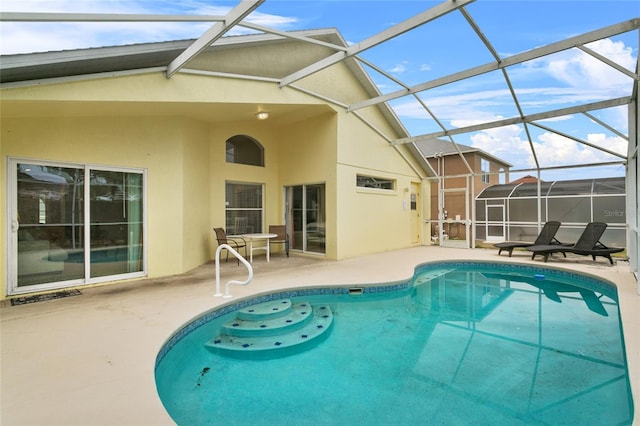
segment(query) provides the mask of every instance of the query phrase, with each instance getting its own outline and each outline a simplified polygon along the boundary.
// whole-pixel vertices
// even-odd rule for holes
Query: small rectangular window
[[[490,161],[483,158],[481,160],[481,171],[482,173],[481,178],[481,182],[484,183],[490,183]]]
[[[357,187],[364,188],[371,188],[389,190],[395,190],[395,180],[384,178],[362,175],[357,175]]]

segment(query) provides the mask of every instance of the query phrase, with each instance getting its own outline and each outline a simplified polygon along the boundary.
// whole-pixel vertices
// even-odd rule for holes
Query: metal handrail
[[[253,270],[251,264],[247,260],[228,244],[222,244],[218,246],[215,254],[216,274],[216,292],[213,296],[218,297],[231,298],[232,296],[229,291],[229,285],[246,285],[250,283],[253,277]],[[222,249],[226,249],[245,265],[248,271],[248,276],[247,280],[243,281],[231,280],[226,283],[224,296],[221,292],[220,285],[220,253]]]

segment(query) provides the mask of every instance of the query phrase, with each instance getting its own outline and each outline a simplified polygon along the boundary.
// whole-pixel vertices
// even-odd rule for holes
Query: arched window
[[[258,141],[246,135],[237,135],[230,138],[226,141],[226,162],[233,163],[251,165],[264,167],[264,148]]]

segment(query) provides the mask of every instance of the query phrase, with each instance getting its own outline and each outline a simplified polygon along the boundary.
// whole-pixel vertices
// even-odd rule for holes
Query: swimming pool
[[[159,352],[156,362],[156,382],[159,396],[171,417],[179,424],[329,424],[340,425],[354,422],[370,425],[459,424],[632,424],[633,408],[615,287],[601,280],[579,274],[527,265],[474,262],[442,262],[419,265],[412,280],[382,285],[370,285],[357,288],[333,287],[283,291],[237,302],[200,315],[173,334]],[[240,310],[284,300],[329,308],[334,322],[322,336],[303,345],[271,350],[221,351],[212,347],[223,324],[236,322]]]

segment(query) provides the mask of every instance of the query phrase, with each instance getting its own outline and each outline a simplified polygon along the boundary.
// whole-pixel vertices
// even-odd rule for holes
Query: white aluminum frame
[[[139,168],[107,166],[85,163],[63,162],[20,157],[7,157],[6,168],[6,192],[7,196],[6,209],[7,220],[6,233],[6,247],[5,266],[6,290],[8,295],[16,295],[56,289],[85,286],[110,281],[144,277],[148,275],[148,223],[147,170]],[[72,167],[82,170],[86,177],[90,170],[99,170],[132,173],[138,173],[142,175],[143,187],[142,215],[143,225],[142,271],[91,278],[90,274],[90,250],[84,250],[85,262],[84,278],[71,280],[31,285],[24,287],[18,287],[17,278],[17,232],[19,225],[17,219],[17,167],[18,163],[25,163],[63,167]],[[90,230],[91,222],[89,218],[85,218],[84,247],[90,249]],[[90,212],[90,199],[89,195],[90,185],[84,184],[84,212]]]

